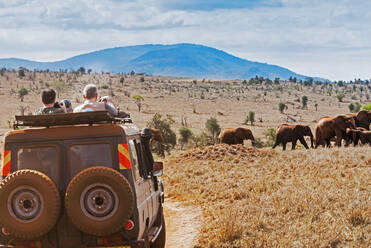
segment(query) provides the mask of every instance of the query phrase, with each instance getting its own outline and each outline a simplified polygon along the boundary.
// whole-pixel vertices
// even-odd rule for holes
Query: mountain
[[[264,63],[254,62],[236,57],[223,51],[206,46],[191,44],[157,45],[149,45],[143,45],[111,48],[88,53],[72,57],[65,60],[53,62],[39,62],[21,59],[12,58],[6,59],[0,59],[0,68],[15,69],[22,67],[32,70],[36,69],[43,70],[49,69],[53,71],[66,70],[76,70],[82,67],[98,72],[127,73],[133,70],[138,73],[145,73],[151,75],[216,79],[247,79],[257,76],[273,79],[277,77],[287,80],[290,76],[305,80],[308,76],[301,75],[282,67]],[[312,79],[323,81],[326,79],[316,78]]]

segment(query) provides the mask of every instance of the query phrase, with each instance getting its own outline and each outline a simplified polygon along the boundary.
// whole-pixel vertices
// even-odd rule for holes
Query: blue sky
[[[246,59],[274,64],[286,67],[298,73],[313,76],[324,77],[333,80],[361,78],[371,78],[371,1],[367,0],[234,0],[227,1],[217,0],[129,0],[125,1],[115,0],[0,0],[0,58],[15,57],[44,61],[55,61],[82,53],[110,47],[154,43],[158,44],[193,43],[214,47]]]

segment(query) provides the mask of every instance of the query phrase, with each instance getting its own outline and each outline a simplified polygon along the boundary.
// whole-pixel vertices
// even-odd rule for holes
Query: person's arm
[[[106,102],[104,102],[105,106],[105,109],[110,113],[115,116],[119,115],[118,114],[118,112],[114,106],[109,104]]]

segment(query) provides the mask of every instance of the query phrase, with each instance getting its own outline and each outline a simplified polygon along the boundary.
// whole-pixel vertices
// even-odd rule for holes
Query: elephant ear
[[[245,131],[244,128],[236,128],[235,132],[236,136],[240,137],[244,136]]]
[[[293,132],[296,134],[304,134],[305,132],[305,127],[301,125],[297,125],[293,128]]]

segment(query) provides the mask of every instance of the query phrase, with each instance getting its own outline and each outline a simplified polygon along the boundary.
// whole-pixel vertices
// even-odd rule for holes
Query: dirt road
[[[170,199],[165,199],[164,208],[165,212],[166,226],[166,237],[167,235],[166,246],[168,248],[193,248],[197,243],[198,233],[199,235],[202,219],[202,213],[200,209],[192,206],[185,206],[177,202]]]

